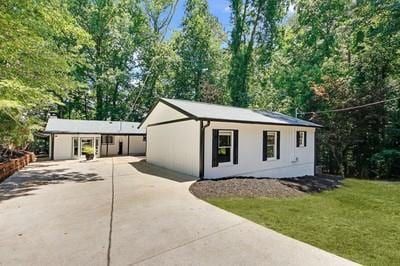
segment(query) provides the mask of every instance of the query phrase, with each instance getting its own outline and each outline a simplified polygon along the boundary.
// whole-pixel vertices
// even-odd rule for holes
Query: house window
[[[266,141],[266,155],[267,159],[276,159],[277,157],[277,132],[267,132]]]
[[[226,130],[212,129],[212,167],[217,167],[221,163],[224,165],[235,165],[239,163],[239,131],[236,129],[230,130],[232,129]]]
[[[78,156],[79,149],[78,144],[79,146],[78,138],[74,137],[73,140],[73,156],[76,157]]]
[[[280,158],[280,131],[263,131],[263,156],[262,154],[263,161],[272,160],[279,160]]]
[[[102,139],[101,141],[103,145],[104,144],[114,145],[114,136],[108,135],[104,135],[101,137]]]
[[[143,135],[143,142],[146,142],[147,140],[147,135]]]
[[[297,131],[296,138],[297,142],[296,140],[297,145],[295,146],[300,147],[306,147],[306,140],[307,136],[306,131]]]
[[[99,154],[100,150],[100,146],[99,148],[100,142],[100,138],[96,138],[95,141],[95,152],[96,156],[97,156],[101,155]]]
[[[232,162],[232,131],[219,131],[218,140],[218,150],[217,155],[218,163],[227,163]]]

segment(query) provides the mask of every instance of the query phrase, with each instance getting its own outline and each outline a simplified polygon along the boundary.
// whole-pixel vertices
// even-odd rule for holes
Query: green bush
[[[89,155],[93,155],[94,153],[94,148],[92,146],[86,145],[83,147],[83,152],[86,156],[86,154]]]
[[[396,178],[400,179],[400,150],[394,149],[385,149],[375,154],[371,157],[372,171],[377,178]]]

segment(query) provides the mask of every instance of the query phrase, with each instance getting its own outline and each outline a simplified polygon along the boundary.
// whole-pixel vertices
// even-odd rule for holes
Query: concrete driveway
[[[190,177],[181,175],[147,164],[136,157],[120,157],[116,158],[104,158],[89,162],[65,161],[35,163],[16,174],[0,185],[0,265],[202,265],[351,265],[352,262],[280,234],[213,206],[194,197],[187,189],[193,181]]]

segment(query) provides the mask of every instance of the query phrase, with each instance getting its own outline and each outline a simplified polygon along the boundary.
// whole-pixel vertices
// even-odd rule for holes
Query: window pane
[[[219,135],[219,147],[224,146],[231,146],[231,136],[229,135]]]
[[[271,158],[275,157],[274,150],[274,146],[267,146],[267,158]]]
[[[299,145],[300,147],[304,147],[304,133],[305,132],[301,131],[299,133]]]
[[[78,156],[78,138],[73,138],[73,154],[74,156]]]
[[[218,148],[218,162],[222,163],[225,162],[230,162],[231,158],[231,148]]]
[[[95,146],[96,152],[95,150],[96,155],[99,155],[99,142],[100,144],[99,140],[101,139],[97,138],[96,138],[95,142]]]
[[[268,145],[272,145],[275,144],[275,135],[273,132],[272,134],[268,134],[267,137],[267,143]]]

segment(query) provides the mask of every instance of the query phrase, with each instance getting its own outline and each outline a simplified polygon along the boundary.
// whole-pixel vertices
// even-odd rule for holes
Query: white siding
[[[142,140],[144,136],[130,136],[130,140],[129,149],[130,149],[129,154],[134,155],[143,155],[145,154],[146,146],[146,142]]]
[[[217,178],[231,176],[271,177],[276,178],[301,176],[314,174],[314,139],[315,129],[307,127],[278,126],[272,125],[241,124],[235,123],[211,122],[210,126],[206,128],[205,137],[205,178]],[[212,129],[238,129],[239,133],[238,160],[238,165],[221,165],[216,167],[212,167]],[[262,160],[263,138],[263,130],[271,130],[280,131],[280,160]],[[302,148],[296,148],[296,130],[307,131],[307,146]],[[293,161],[297,157],[297,161]]]
[[[199,169],[200,123],[196,121],[191,120],[148,127],[147,128],[147,145],[146,156],[148,162],[179,172],[198,177]]]
[[[101,155],[106,156],[111,156],[118,155],[119,147],[119,142],[122,142],[123,148],[123,155],[126,155],[127,153],[127,136],[114,136],[114,143],[112,144],[108,144],[108,153],[107,150],[107,144],[103,143],[101,145]]]
[[[73,137],[84,138],[94,138],[94,142],[96,137],[100,138],[100,135],[95,135],[81,134],[83,135],[75,134],[54,134],[54,160],[60,160],[73,159],[72,148],[73,150],[72,143],[72,139]]]
[[[147,118],[141,127],[143,128],[147,127],[147,125],[151,124],[156,123],[178,119],[187,118],[187,116],[177,111],[172,108],[161,102],[159,102]]]
[[[143,137],[142,135],[136,136],[137,135],[133,135],[129,137],[129,154],[134,155],[143,155],[145,152],[145,142],[143,141]],[[121,155],[128,155],[128,136],[120,136],[116,135],[115,137],[114,135],[114,143],[108,145],[108,156],[113,156],[118,155],[119,147],[119,142],[122,142],[123,154]],[[107,156],[107,146],[104,142],[101,146],[101,155],[106,156]]]

